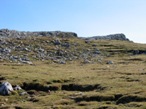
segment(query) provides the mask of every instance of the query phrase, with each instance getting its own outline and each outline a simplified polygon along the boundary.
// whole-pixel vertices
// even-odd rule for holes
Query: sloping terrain
[[[66,37],[59,36],[55,37],[34,37],[12,38],[0,39],[0,82],[9,81],[13,86],[20,85],[23,90],[15,91],[9,96],[0,96],[0,108],[3,109],[146,109],[146,78],[146,67],[145,69],[146,61],[146,44],[137,44],[129,41],[121,40],[89,40],[76,37]]]

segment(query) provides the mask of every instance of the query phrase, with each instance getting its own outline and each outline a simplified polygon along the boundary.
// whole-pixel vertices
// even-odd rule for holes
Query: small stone
[[[8,98],[5,98],[4,101],[7,102],[8,100]]]
[[[86,59],[81,63],[86,64],[88,64],[92,62]]]
[[[21,90],[22,88],[18,85],[17,84],[15,88],[14,86],[14,90]]]
[[[53,41],[54,45],[60,45],[61,44],[60,40],[55,40]]]
[[[20,94],[21,96],[29,94],[26,92],[21,92]]]
[[[107,64],[114,64],[114,62],[112,61],[107,61]]]

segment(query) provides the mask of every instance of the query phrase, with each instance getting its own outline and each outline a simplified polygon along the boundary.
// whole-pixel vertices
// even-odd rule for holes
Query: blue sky
[[[0,10],[1,10],[0,17],[0,29],[5,28],[18,30],[23,31],[53,31],[57,30],[64,31],[69,31],[76,32],[79,36],[83,36],[87,37],[88,36],[105,35],[117,33],[123,33],[130,39],[136,42],[145,43],[146,43],[146,0],[1,0],[0,5],[1,3]]]

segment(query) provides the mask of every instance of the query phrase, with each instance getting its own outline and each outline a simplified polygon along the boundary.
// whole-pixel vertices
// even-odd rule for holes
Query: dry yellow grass
[[[0,76],[6,79],[2,81],[8,81],[14,85],[18,84],[23,86],[23,83],[38,83],[45,86],[48,85],[59,87],[58,91],[51,91],[51,93],[45,92],[38,90],[33,91],[37,93],[30,97],[29,95],[24,96],[20,96],[16,94],[9,96],[0,96],[1,98],[0,103],[0,107],[4,108],[6,107],[11,108],[30,109],[74,109],[106,109],[104,108],[111,109],[146,109],[146,102],[145,104],[146,98],[146,67],[145,69],[146,61],[146,54],[137,55],[125,54],[122,51],[120,54],[119,50],[123,51],[128,50],[134,50],[141,49],[141,50],[145,49],[146,45],[139,44],[135,44],[131,42],[121,41],[107,41],[103,40],[91,42],[91,45],[85,45],[84,40],[72,39],[69,40],[73,43],[75,42],[81,44],[77,49],[83,49],[83,47],[88,47],[90,48],[92,44],[96,43],[98,48],[102,51],[107,52],[109,50],[114,51],[118,51],[118,53],[113,55],[102,55],[101,57],[103,58],[101,64],[100,62],[88,64],[82,64],[80,60],[69,62],[63,65],[54,63],[48,64],[48,61],[40,62],[42,61],[34,61],[34,65],[29,65],[13,63],[1,62],[0,65]],[[85,91],[77,90],[61,90],[62,85],[68,85],[71,84],[77,85],[80,87],[85,87],[85,85],[100,85],[103,89],[99,90],[95,88],[94,90]],[[121,96],[125,99],[126,103],[122,103],[123,102],[121,99],[121,103],[118,104],[117,103],[119,99],[114,97]],[[109,60],[113,60],[114,64],[105,64]],[[133,96],[138,98],[131,100]],[[126,99],[129,97],[129,101]],[[29,99],[35,99],[33,100]],[[80,100],[81,101],[75,101]]]

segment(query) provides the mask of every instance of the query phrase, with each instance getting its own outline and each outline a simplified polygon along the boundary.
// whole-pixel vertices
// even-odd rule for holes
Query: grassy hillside
[[[30,38],[16,39],[8,39],[0,42],[6,42],[3,44],[1,44],[1,48],[8,48],[12,51],[4,57],[3,51],[1,54],[0,71],[0,82],[9,81],[13,86],[17,85],[21,86],[23,90],[13,92],[10,96],[0,96],[0,108],[3,109],[146,109],[146,78],[146,69],[145,67],[146,63],[145,44],[138,44],[131,42],[127,41],[107,40],[92,40],[92,41],[76,38],[34,37],[28,37]],[[24,58],[24,54],[32,64],[25,63],[19,59]],[[9,57],[16,56],[20,58],[13,59]],[[28,93],[27,94],[21,95],[23,91]]]

